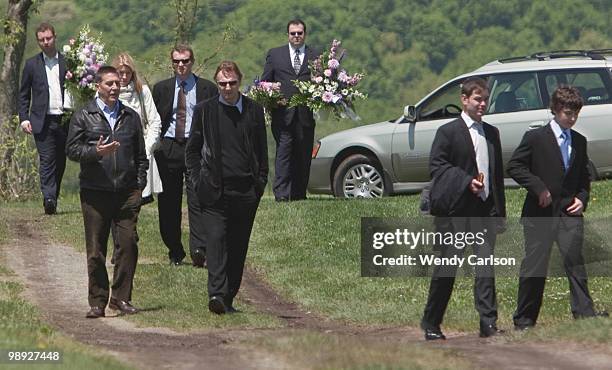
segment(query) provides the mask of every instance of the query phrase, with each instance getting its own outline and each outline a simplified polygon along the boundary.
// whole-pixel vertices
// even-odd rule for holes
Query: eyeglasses
[[[298,31],[294,32],[290,32],[288,33],[292,36],[299,36],[303,35],[304,32],[302,31]]]
[[[179,65],[181,62],[184,66],[185,65],[191,62],[191,59],[174,59],[172,60],[173,64]]]
[[[237,80],[233,80],[229,81],[217,81],[217,83],[220,87],[235,86],[239,83],[238,82]]]

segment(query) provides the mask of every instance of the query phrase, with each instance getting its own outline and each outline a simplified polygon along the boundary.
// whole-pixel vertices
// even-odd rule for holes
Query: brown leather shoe
[[[139,312],[140,310],[139,309],[135,307],[129,302],[122,301],[111,298],[110,300],[109,307],[110,309],[117,310],[124,314],[134,314]]]
[[[89,311],[86,314],[86,318],[96,318],[105,317],[105,313],[104,308],[98,307],[91,307]]]

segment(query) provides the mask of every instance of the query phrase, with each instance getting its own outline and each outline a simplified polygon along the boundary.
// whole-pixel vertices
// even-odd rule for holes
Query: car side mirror
[[[408,122],[412,123],[416,122],[416,107],[412,105],[408,105],[404,107],[404,114],[403,112],[404,117]]]

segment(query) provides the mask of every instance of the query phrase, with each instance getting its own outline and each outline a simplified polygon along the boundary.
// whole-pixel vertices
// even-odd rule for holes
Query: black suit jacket
[[[465,217],[474,216],[471,213],[472,205],[482,200],[469,190],[469,184],[478,174],[476,156],[468,127],[462,118],[458,118],[440,127],[437,131],[430,153],[430,172],[432,180],[432,186],[430,195],[432,208],[431,213],[435,216],[448,216]],[[490,187],[490,194],[493,198],[494,208],[491,213],[492,216],[502,217],[506,216],[501,145],[498,129],[484,122],[483,127],[488,146]]]
[[[176,80],[176,76],[156,83],[153,90],[153,99],[161,119],[162,125],[160,135],[163,137],[169,128],[172,118]],[[210,81],[194,75],[196,79],[196,103],[203,101],[217,95],[218,91],[215,84]]]
[[[289,100],[294,94],[298,93],[298,89],[293,84],[292,80],[309,81],[311,75],[307,62],[316,59],[320,54],[307,45],[305,47],[305,57],[298,74],[296,76],[293,66],[293,61],[291,60],[289,44],[283,46],[271,49],[268,52],[261,80],[272,82],[281,82],[281,93]],[[313,126],[315,123],[312,111],[303,105],[298,107],[290,108],[280,107],[272,111],[272,123],[290,125],[296,113],[300,122],[306,126]]]
[[[19,95],[19,118],[21,122],[29,120],[31,124],[33,133],[37,134],[41,132],[43,127],[45,116],[47,112],[49,103],[49,88],[42,51],[26,61],[23,70]],[[66,65],[64,57],[61,53],[58,53],[59,67],[59,75],[62,98],[62,102],[64,97],[64,86],[66,70]]]
[[[588,202],[590,187],[590,178],[588,167],[587,143],[585,137],[571,129],[572,147],[569,169],[565,173],[561,152],[550,123],[544,127],[526,132],[508,164],[508,174],[518,183],[529,191],[523,206],[522,217],[545,217],[560,216],[566,213],[565,209],[572,203],[574,196],[583,201],[585,210]],[[549,207],[543,208],[538,205],[539,194],[547,189],[551,193],[552,203]]]

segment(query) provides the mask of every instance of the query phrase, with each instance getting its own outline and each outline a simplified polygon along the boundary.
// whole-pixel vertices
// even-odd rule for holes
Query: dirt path
[[[41,220],[14,220],[11,226],[14,238],[0,250],[2,262],[15,272],[25,287],[26,298],[38,306],[45,320],[62,332],[81,342],[97,347],[138,368],[200,369],[204,368],[227,369],[245,369],[296,368],[285,358],[277,358],[240,343],[246,338],[291,335],[307,330],[346,336],[370,344],[399,343],[410,345],[424,345],[452,349],[473,362],[475,368],[506,369],[610,369],[612,355],[607,351],[574,344],[526,344],[508,343],[503,338],[483,340],[470,333],[450,333],[448,341],[436,343],[423,343],[421,331],[415,328],[377,328],[352,326],[320,317],[284,300],[251,270],[246,270],[241,296],[259,310],[286,321],[286,328],[271,330],[217,330],[184,334],[161,328],[138,328],[129,322],[117,317],[92,320],[85,319],[83,313],[87,311],[85,256],[67,246],[49,243],[41,231]]]

